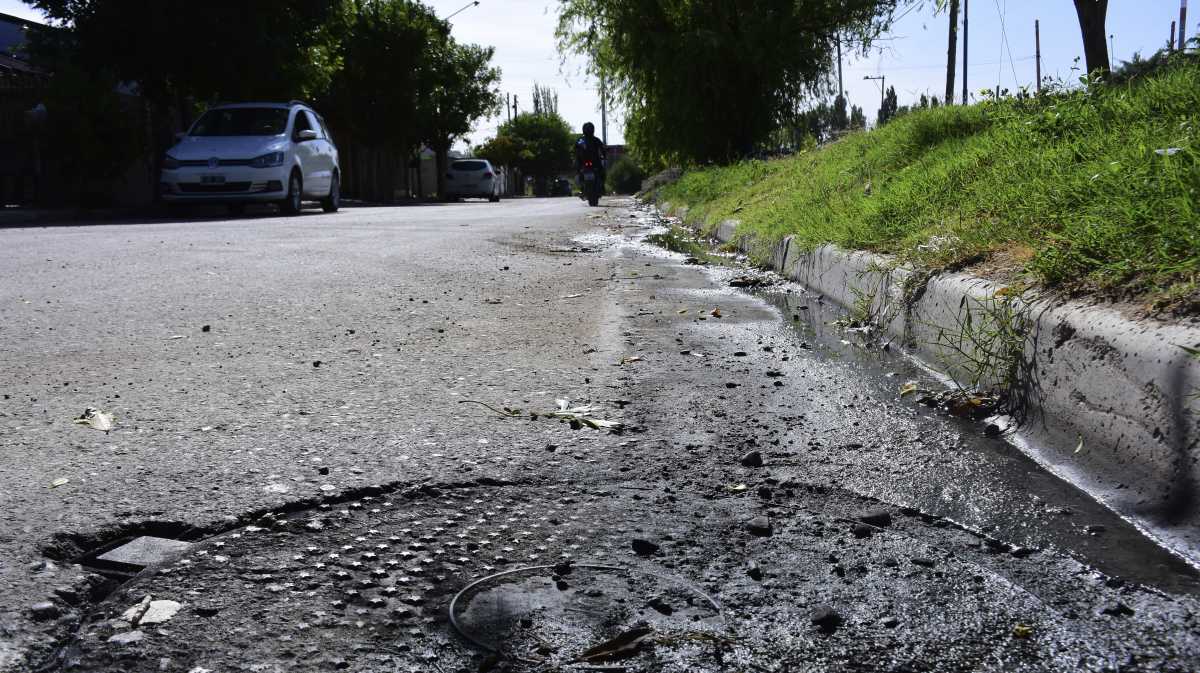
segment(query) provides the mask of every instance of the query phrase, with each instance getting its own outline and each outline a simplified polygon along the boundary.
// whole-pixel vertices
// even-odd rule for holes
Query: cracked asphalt
[[[339,213],[0,229],[0,591],[0,671],[473,671],[484,670],[773,671],[1190,671],[1200,667],[1197,573],[1124,522],[981,427],[900,401],[897,381],[924,374],[896,354],[874,352],[829,325],[837,312],[792,285],[748,293],[724,286],[734,270],[695,266],[642,240],[661,223],[626,200],[589,210],[574,198],[392,208],[350,208]],[[74,562],[110,542],[146,532],[196,543],[180,556],[117,587]],[[547,415],[561,398],[626,426],[621,433],[572,427]],[[182,605],[168,622],[138,625],[120,617],[147,595]],[[117,428],[106,434],[71,422],[88,406],[115,414]],[[586,648],[631,632],[644,638],[610,657],[584,658]],[[479,579],[458,601],[461,635],[446,618],[452,599]]]

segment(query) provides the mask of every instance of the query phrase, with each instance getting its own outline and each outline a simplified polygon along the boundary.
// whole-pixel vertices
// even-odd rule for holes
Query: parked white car
[[[161,196],[167,203],[226,203],[236,210],[248,202],[276,202],[287,215],[299,213],[303,200],[318,200],[326,212],[334,212],[340,207],[340,170],[338,152],[322,118],[307,105],[294,101],[289,103],[254,103],[223,105],[208,109],[165,155],[160,181]]]
[[[503,191],[502,175],[485,159],[464,158],[451,161],[446,177],[446,193],[448,198],[486,198],[492,202],[499,202]]]

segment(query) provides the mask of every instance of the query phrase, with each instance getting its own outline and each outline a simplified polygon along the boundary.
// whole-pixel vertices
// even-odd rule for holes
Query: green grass
[[[898,255],[901,260],[932,268],[959,267],[1003,251],[1009,263],[1017,259],[1031,281],[1054,291],[1087,292],[1175,304],[1172,308],[1200,312],[1200,146],[1200,65],[1187,62],[1121,85],[1099,85],[1022,100],[1009,99],[972,106],[915,111],[876,130],[852,134],[827,146],[787,158],[690,171],[660,192],[660,200],[689,205],[689,215],[712,227],[727,217],[742,220],[739,235],[760,262],[773,244],[788,234],[807,249],[826,243]],[[1155,150],[1179,148],[1171,157],[1157,154]]]

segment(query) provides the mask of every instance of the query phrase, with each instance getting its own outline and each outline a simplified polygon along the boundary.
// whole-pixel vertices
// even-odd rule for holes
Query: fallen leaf
[[[711,312],[712,317],[721,318],[722,314],[719,308],[714,308]]]
[[[1075,454],[1081,452],[1084,447],[1084,440],[1081,434],[1076,437],[1078,437],[1078,442],[1076,447],[1074,451]]]
[[[682,310],[678,310],[677,313],[682,315],[688,313],[688,309],[680,309]]]
[[[738,493],[746,491],[749,487],[743,483],[732,485],[726,485],[726,490],[732,493]]]
[[[623,633],[614,638],[586,650],[580,655],[576,661],[581,662],[599,662],[632,656],[639,650],[645,640],[655,632],[651,627],[637,627]]]
[[[56,488],[64,485],[70,482],[70,478],[61,477],[54,480],[51,484],[50,488]]]
[[[639,356],[629,356],[621,359],[619,365],[624,365],[641,361],[643,359]]]
[[[115,420],[114,415],[110,414],[88,406],[80,417],[74,419],[74,423],[82,425],[86,425],[94,429],[107,432],[113,429]]]
[[[919,388],[917,383],[910,381],[905,384],[900,388],[899,393],[901,397],[903,397],[909,394],[917,392]]]
[[[1018,623],[1013,629],[1013,636],[1017,638],[1028,638],[1033,632],[1033,627]]]
[[[584,296],[581,294],[569,294],[571,295],[566,295],[559,298],[563,299],[569,299],[578,298]]]

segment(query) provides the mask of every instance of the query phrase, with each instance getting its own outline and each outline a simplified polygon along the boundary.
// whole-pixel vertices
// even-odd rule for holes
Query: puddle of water
[[[983,423],[956,418],[899,398],[899,389],[906,381],[917,381],[922,388],[937,390],[945,388],[947,383],[904,354],[867,345],[862,335],[834,325],[847,315],[839,306],[819,302],[815,295],[794,291],[764,290],[753,292],[780,312],[793,339],[811,346],[805,353],[815,359],[845,363],[861,373],[856,391],[874,399],[893,399],[918,411],[911,429],[948,425],[958,432],[953,454],[927,462],[919,475],[889,476],[887,470],[866,468],[858,484],[853,474],[840,475],[853,489],[884,499],[899,499],[918,509],[1026,547],[1052,548],[1067,552],[1103,572],[1166,590],[1200,594],[1200,572],[1150,539],[1136,527],[1081,490],[1055,476],[1005,439],[985,436]],[[1096,535],[1088,533],[1087,527],[1098,527]]]
[[[983,423],[954,418],[899,397],[899,388],[908,381],[918,381],[919,387],[935,391],[948,388],[948,381],[896,348],[889,352],[865,344],[864,336],[834,324],[846,317],[846,311],[789,282],[768,288],[750,291],[780,312],[787,336],[795,342],[803,356],[854,368],[855,391],[862,397],[910,405],[916,413],[911,419],[904,418],[894,430],[928,437],[929,442],[945,440],[948,428],[954,436],[953,448],[932,457],[915,473],[896,476],[892,465],[879,464],[880,457],[850,456],[851,464],[835,474],[843,486],[863,494],[906,505],[1028,548],[1050,548],[1062,551],[1105,573],[1173,592],[1200,594],[1200,571],[1155,542],[1134,525],[1082,490],[1059,478],[1005,438],[985,437]],[[674,225],[645,237],[644,242],[716,264],[731,265],[732,259],[710,252],[711,244]],[[730,271],[714,268],[709,273],[719,280]],[[882,422],[897,422],[894,417],[883,416]],[[670,222],[660,218],[658,224],[666,227]],[[864,426],[872,419],[864,415]]]

